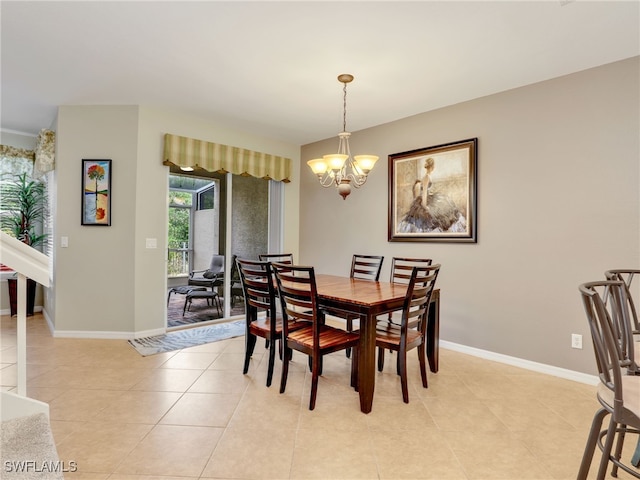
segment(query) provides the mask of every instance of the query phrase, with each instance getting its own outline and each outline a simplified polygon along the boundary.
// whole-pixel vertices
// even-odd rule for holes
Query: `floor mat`
[[[228,322],[202,327],[190,328],[161,335],[130,340],[128,342],[143,356],[147,356],[165,352],[172,351],[235,337],[241,336],[245,334],[245,320]]]

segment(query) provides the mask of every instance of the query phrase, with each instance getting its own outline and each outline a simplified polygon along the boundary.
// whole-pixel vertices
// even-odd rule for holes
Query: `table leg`
[[[376,320],[375,316],[368,315],[363,318],[361,316],[359,353],[358,364],[358,380],[361,411],[364,413],[371,413],[375,386],[375,330]]]
[[[428,310],[427,333],[427,354],[430,370],[435,373],[438,372],[439,366],[439,324],[440,296],[440,290],[433,290],[431,299]]]

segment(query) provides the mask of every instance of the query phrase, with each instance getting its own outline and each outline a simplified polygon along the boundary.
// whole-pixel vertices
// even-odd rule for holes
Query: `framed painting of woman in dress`
[[[388,241],[393,242],[462,242],[477,243],[477,138],[460,141],[389,155],[389,200]]]

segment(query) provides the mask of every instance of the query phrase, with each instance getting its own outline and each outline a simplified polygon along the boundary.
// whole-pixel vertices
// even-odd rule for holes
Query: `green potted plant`
[[[30,177],[25,173],[15,175],[4,175],[0,184],[0,228],[6,233],[32,247],[37,247],[42,245],[46,242],[47,234],[41,232],[45,211],[46,189],[43,183]],[[33,315],[35,298],[36,282],[28,278],[27,287],[27,315]],[[8,278],[11,315],[16,314],[17,296],[17,278]]]

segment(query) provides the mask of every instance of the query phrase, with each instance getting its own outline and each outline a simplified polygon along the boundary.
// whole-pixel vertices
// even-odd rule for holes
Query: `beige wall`
[[[315,265],[323,273],[348,274],[352,253],[385,255],[382,277],[387,279],[392,256],[430,257],[443,265],[438,282],[442,291],[441,338],[447,342],[589,374],[596,371],[585,318],[577,288],[581,282],[602,278],[606,268],[640,267],[639,138],[639,62],[636,58],[467,102],[354,133],[351,142],[351,153],[374,153],[381,157],[367,184],[344,201],[335,191],[321,188],[305,164],[301,177],[300,222],[300,262]],[[478,136],[478,244],[417,243],[388,243],[387,238],[388,194],[387,155]],[[337,137],[302,147],[302,162],[337,149]],[[584,350],[570,349],[571,333],[583,334]]]
[[[138,108],[133,106],[117,107],[64,107],[59,108],[55,175],[57,196],[56,212],[54,218],[54,308],[44,305],[48,315],[54,323],[56,332],[77,333],[87,331],[103,333],[131,331],[134,322],[135,288],[135,249],[136,219],[135,212],[138,178],[136,169],[138,153]],[[82,159],[112,159],[112,173],[111,226],[81,226],[81,163]],[[69,238],[69,248],[60,248],[60,239],[63,235]]]
[[[166,272],[168,167],[162,165],[163,135],[171,133],[262,151],[291,158],[294,163],[293,182],[286,186],[285,245],[297,252],[298,232],[299,146],[245,134],[215,123],[165,110],[133,106],[64,106],[59,109],[57,133],[57,156],[56,179],[58,190],[54,256],[55,306],[47,313],[54,323],[56,336],[126,337],[162,332],[166,323]],[[80,176],[82,158],[111,158],[113,163],[112,227],[80,227]],[[146,249],[146,238],[157,239],[157,249]],[[69,248],[59,248],[61,235],[69,236]]]

